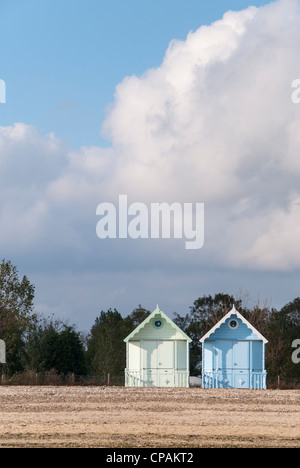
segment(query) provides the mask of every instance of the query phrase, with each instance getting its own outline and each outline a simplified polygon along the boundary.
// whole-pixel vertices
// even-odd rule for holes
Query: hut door
[[[174,341],[151,340],[143,342],[144,356],[144,366],[143,366],[146,376],[147,386],[173,386],[174,351]]]
[[[233,352],[234,386],[236,388],[249,388],[250,379],[249,372],[249,364],[250,366],[249,357],[249,348],[250,346],[249,341],[233,341]]]
[[[174,367],[174,343],[171,341],[159,341],[158,344],[158,368],[166,370],[175,368]]]
[[[158,375],[157,371],[158,355],[158,347],[157,345],[158,343],[155,339],[150,341],[143,341],[143,378],[146,386],[158,386]]]
[[[219,381],[218,386],[225,388],[232,387],[232,371],[233,353],[232,340],[220,340],[216,342],[217,359],[217,363],[218,381]]]
[[[144,369],[157,369],[158,355],[158,349],[157,342],[158,341],[155,340],[151,341],[144,341],[143,345],[144,351]]]
[[[164,387],[170,387],[174,386],[174,341],[158,341],[158,368],[159,382],[159,386]]]
[[[217,341],[217,370],[222,371],[227,370],[232,368],[232,342],[231,340],[225,341],[227,340],[221,340]]]
[[[247,341],[234,341],[233,344],[233,367],[234,369],[243,370],[249,369],[249,342]]]

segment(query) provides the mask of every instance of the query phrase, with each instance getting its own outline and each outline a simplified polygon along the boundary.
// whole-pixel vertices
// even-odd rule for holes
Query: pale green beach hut
[[[192,340],[157,306],[153,313],[151,314],[124,340],[126,344],[126,356],[125,385],[129,387],[189,387],[189,344]]]

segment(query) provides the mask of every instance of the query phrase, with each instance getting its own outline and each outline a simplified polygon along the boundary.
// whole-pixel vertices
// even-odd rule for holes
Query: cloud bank
[[[290,271],[300,268],[300,251],[298,247],[300,235],[300,108],[291,101],[292,81],[300,77],[299,54],[300,32],[300,3],[296,0],[280,0],[261,8],[252,7],[240,12],[227,12],[221,20],[190,32],[184,41],[171,41],[160,67],[147,70],[144,75],[127,77],[117,86],[114,101],[110,106],[101,131],[112,141],[111,148],[83,147],[78,151],[69,150],[53,135],[43,136],[26,123],[18,123],[11,127],[0,127],[0,176],[1,180],[0,239],[3,252],[25,252],[30,256],[38,255],[39,261],[49,265],[53,260],[85,269],[93,265],[101,270],[146,269],[156,264],[188,268],[211,266],[258,271]],[[126,194],[131,202],[205,202],[205,247],[192,256],[172,242],[166,243],[139,242],[103,243],[96,237],[96,207],[101,201],[116,202],[120,194]]]

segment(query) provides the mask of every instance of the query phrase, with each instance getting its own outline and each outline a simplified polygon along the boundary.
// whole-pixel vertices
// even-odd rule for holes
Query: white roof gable
[[[160,310],[159,306],[157,305],[156,309],[134,330],[124,339],[125,343],[132,339],[134,339],[134,336],[141,330],[155,317],[160,317],[164,319],[172,328],[186,340],[189,342],[193,341],[167,316],[164,312]]]
[[[253,333],[257,335],[265,344],[269,341],[262,335],[244,318],[235,308],[235,306],[234,305],[230,312],[227,313],[216,325],[199,340],[202,343],[218,328],[227,320],[230,316],[235,315],[250,329],[251,329]]]

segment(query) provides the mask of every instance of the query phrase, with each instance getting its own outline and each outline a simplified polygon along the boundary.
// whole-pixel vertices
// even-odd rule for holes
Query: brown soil
[[[300,447],[300,390],[281,391],[277,390],[258,391],[229,389],[205,390],[199,388],[181,389],[107,387],[11,387],[1,386],[0,391],[0,448],[9,447],[53,447],[156,448],[234,447]]]

